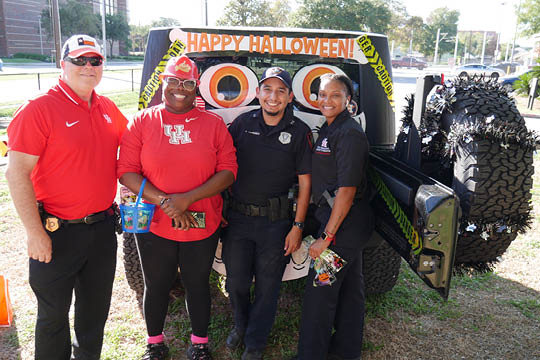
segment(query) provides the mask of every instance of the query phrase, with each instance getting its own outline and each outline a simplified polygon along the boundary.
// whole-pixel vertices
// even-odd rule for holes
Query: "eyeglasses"
[[[91,66],[95,67],[99,66],[103,64],[103,59],[100,57],[89,57],[82,56],[75,58],[67,57],[63,60],[65,60],[77,66],[85,66],[89,62]]]
[[[196,88],[197,84],[197,80],[183,80],[173,77],[167,77],[163,80],[167,83],[167,85],[172,87],[179,88],[181,85],[185,90],[189,91],[193,91]]]

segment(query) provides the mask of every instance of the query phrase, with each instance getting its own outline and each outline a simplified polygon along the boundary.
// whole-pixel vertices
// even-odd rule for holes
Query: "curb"
[[[540,115],[538,114],[522,114],[524,113],[520,114],[525,118],[531,118],[540,119]]]

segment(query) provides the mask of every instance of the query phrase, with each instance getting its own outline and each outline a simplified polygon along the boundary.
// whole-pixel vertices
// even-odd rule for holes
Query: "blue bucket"
[[[130,233],[144,233],[149,231],[155,207],[155,205],[141,202],[144,187],[147,181],[145,177],[143,180],[135,203],[127,204],[120,204],[119,206],[121,214],[122,225],[123,231]]]

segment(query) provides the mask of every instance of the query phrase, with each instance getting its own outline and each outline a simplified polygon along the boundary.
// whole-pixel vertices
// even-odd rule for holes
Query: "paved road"
[[[437,68],[428,68],[423,71],[412,69],[393,69],[393,75],[396,106],[396,133],[397,133],[401,124],[402,112],[403,109],[406,105],[405,96],[414,93],[416,88],[416,78],[423,75],[425,73],[431,73],[435,74],[447,72],[446,68],[439,67]],[[540,132],[540,118],[536,117],[530,117],[524,116],[527,127],[530,130]]]

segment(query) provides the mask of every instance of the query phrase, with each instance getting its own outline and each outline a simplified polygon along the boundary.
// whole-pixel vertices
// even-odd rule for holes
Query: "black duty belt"
[[[234,203],[233,201],[233,209],[239,212],[244,215],[249,216],[268,216],[270,213],[270,206],[262,206],[249,204],[245,204],[239,203],[235,201]]]
[[[291,218],[292,212],[291,205],[291,201],[289,200],[287,195],[267,199],[267,205],[244,204],[237,201],[233,198],[231,208],[246,216],[263,217],[268,217],[271,222],[279,220]]]
[[[54,215],[48,213],[44,210],[40,208],[40,212],[43,222],[44,226],[48,231],[53,232],[57,230],[63,224],[85,224],[89,225],[97,223],[103,221],[108,217],[113,216],[115,213],[112,205],[111,207],[103,211],[91,214],[79,219],[62,219]]]

